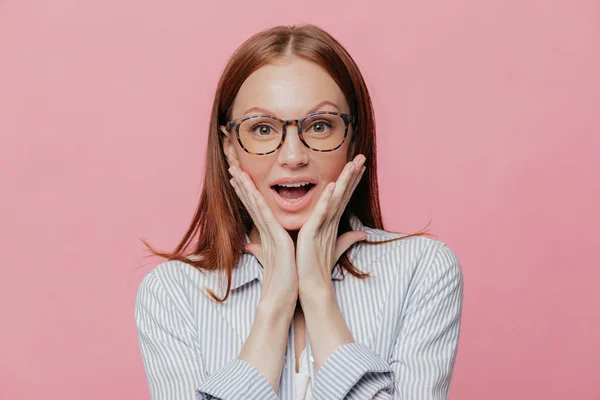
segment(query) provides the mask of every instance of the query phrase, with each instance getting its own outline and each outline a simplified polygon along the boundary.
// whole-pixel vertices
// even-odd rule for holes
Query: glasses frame
[[[298,135],[302,143],[308,148],[314,151],[321,152],[330,152],[335,150],[342,146],[347,136],[349,124],[356,124],[356,117],[349,114],[326,111],[319,111],[298,119],[294,119],[284,120],[272,115],[266,114],[254,115],[236,119],[227,122],[225,126],[228,132],[230,128],[235,126],[237,140],[240,145],[247,153],[257,155],[267,155],[273,153],[282,147],[286,137],[288,125],[297,127],[298,131]],[[272,151],[260,153],[251,152],[244,146],[241,140],[239,130],[241,123],[250,119],[260,118],[261,117],[268,117],[279,121],[282,125],[283,130],[281,140],[277,147]],[[324,150],[312,148],[303,138],[302,125],[306,119],[321,114],[337,115],[341,117],[345,124],[345,129],[343,139],[339,145],[332,149]]]

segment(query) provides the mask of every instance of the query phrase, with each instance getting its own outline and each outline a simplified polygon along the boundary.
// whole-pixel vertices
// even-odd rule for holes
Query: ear
[[[226,130],[225,126],[221,125],[219,127],[220,131],[224,134],[223,143],[223,151],[226,158],[227,163],[229,167],[234,166],[239,166],[239,161],[237,157],[237,153],[236,152],[234,143],[232,139],[232,135]]]

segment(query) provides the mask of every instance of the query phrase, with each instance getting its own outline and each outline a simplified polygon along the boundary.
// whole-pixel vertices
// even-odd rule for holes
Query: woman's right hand
[[[289,234],[278,222],[262,195],[256,188],[249,175],[236,166],[232,166],[228,170],[233,177],[230,181],[236,193],[248,211],[260,235],[260,243],[247,243],[244,249],[255,256],[263,267],[263,283],[261,295],[261,302],[266,302],[268,306],[279,307],[290,307],[292,311],[295,309],[298,296],[298,278],[295,260],[295,250],[293,241]]]

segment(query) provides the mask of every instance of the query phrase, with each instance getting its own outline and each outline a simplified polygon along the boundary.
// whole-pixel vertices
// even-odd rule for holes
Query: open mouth
[[[289,201],[299,200],[308,194],[315,186],[315,184],[309,183],[299,183],[295,184],[288,184],[282,185],[277,184],[270,187],[281,197]]]
[[[285,178],[280,179],[274,184],[270,186],[273,195],[273,199],[280,210],[286,213],[295,214],[303,211],[313,203],[313,196],[316,191],[318,181],[310,176],[305,177]]]

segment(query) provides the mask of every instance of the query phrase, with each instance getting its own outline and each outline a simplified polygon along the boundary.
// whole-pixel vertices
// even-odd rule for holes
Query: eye
[[[331,126],[332,125],[325,121],[317,121],[312,124],[310,128],[313,128],[315,133],[322,133],[326,131],[328,127],[330,130]]]
[[[272,128],[269,126],[262,124],[264,125],[255,125],[252,129],[252,131],[256,133],[260,136],[266,136],[271,134],[271,132]],[[257,133],[257,129],[258,127],[258,131]]]

